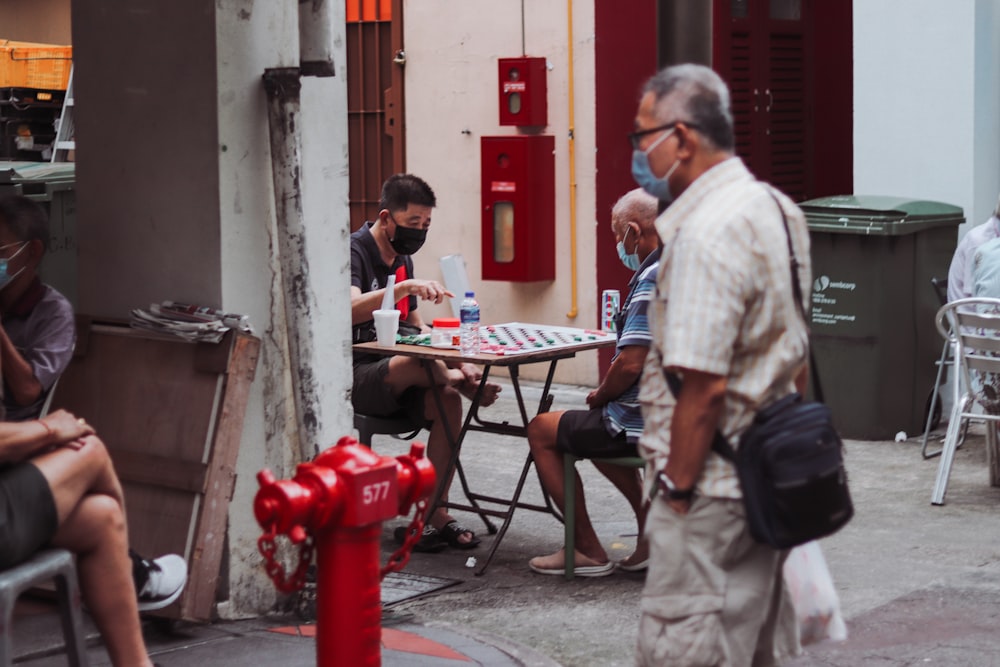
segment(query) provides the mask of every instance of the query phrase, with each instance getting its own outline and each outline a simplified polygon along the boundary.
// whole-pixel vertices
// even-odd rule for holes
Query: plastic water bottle
[[[467,291],[460,308],[460,324],[461,354],[466,355],[474,355],[480,353],[480,338],[479,334],[480,312],[479,305],[475,298],[474,292]]]

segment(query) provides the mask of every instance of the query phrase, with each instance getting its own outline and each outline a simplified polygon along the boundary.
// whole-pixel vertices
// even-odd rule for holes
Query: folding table
[[[381,348],[374,342],[353,345],[354,351],[387,356],[407,356],[421,360],[432,386],[431,394],[438,405],[447,438],[452,448],[448,469],[438,476],[439,481],[432,505],[432,511],[439,507],[475,512],[483,519],[490,533],[497,535],[489,552],[476,574],[481,576],[489,565],[508,528],[515,510],[519,508],[552,513],[562,519],[545,493],[545,506],[521,502],[520,495],[532,462],[530,450],[510,499],[477,493],[470,488],[460,462],[461,445],[467,432],[474,431],[525,437],[530,419],[519,382],[520,367],[527,364],[548,362],[549,366],[536,414],[548,411],[554,398],[549,393],[558,361],[575,356],[577,352],[616,345],[615,333],[557,327],[551,330],[579,332],[573,339],[563,341],[557,346],[522,349],[505,354],[486,353],[464,357],[458,350],[400,343],[390,348]],[[436,360],[448,363],[469,362],[483,367],[483,378],[458,433],[447,422],[441,402],[440,388],[433,380],[432,365]],[[481,396],[491,370],[494,366],[508,368],[522,424],[484,420],[479,413]],[[457,472],[468,504],[442,500],[444,480],[449,480],[453,472]],[[490,516],[504,519],[499,530],[488,520]],[[548,330],[544,325],[518,325],[541,331]],[[480,503],[498,505],[501,509],[484,508]]]

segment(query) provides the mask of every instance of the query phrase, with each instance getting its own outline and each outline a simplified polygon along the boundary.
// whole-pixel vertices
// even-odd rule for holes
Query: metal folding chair
[[[967,298],[948,303],[939,310],[936,317],[936,327],[946,341],[953,342],[955,366],[958,371],[954,384],[954,401],[931,499],[932,504],[942,505],[955,452],[959,443],[960,433],[971,419],[989,423],[988,431],[996,431],[992,423],[1000,421],[1000,415],[974,411],[976,402],[984,400],[985,391],[993,377],[1000,378],[1000,298]],[[994,458],[997,453],[988,446],[988,458]],[[988,444],[995,444],[996,438],[988,438]],[[990,461],[991,471],[996,467],[996,461]]]
[[[10,667],[14,660],[12,641],[12,617],[17,598],[28,589],[51,580],[55,580],[61,621],[68,660],[71,667],[86,667],[88,663],[85,634],[82,617],[80,592],[76,572],[74,555],[63,549],[48,549],[39,552],[26,562],[0,572],[0,626],[0,667]]]
[[[921,454],[924,459],[932,458],[940,455],[942,451],[939,447],[936,451],[928,452],[928,442],[931,431],[937,428],[942,415],[941,387],[947,379],[945,368],[954,365],[954,358],[953,354],[954,340],[950,337],[946,337],[942,347],[940,359],[934,363],[937,365],[937,373],[932,392],[927,407],[927,416],[925,428],[922,438],[922,445]],[[947,279],[932,278],[931,282],[941,306],[945,306],[947,302]],[[957,446],[961,447],[967,433],[968,427],[968,421],[962,431]],[[955,378],[956,383],[959,378]]]

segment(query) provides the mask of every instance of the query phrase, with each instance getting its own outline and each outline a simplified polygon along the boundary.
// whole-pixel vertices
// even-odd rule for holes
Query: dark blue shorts
[[[573,410],[565,412],[560,419],[557,431],[557,446],[560,451],[584,458],[600,458],[633,457],[638,455],[636,446],[627,442],[626,433],[623,431],[614,437],[608,432],[603,416],[603,410],[598,408],[589,410]]]
[[[0,569],[4,569],[23,561],[49,543],[58,528],[58,517],[54,499],[47,481],[38,468],[31,463],[20,463],[0,469]]]

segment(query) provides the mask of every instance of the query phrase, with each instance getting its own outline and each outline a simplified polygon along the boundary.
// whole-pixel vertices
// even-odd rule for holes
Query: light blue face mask
[[[628,227],[621,241],[618,242],[616,247],[617,249],[618,255],[623,265],[630,270],[635,271],[639,269],[641,262],[637,252],[631,254],[626,252],[624,242],[632,228]]]
[[[676,160],[662,179],[655,176],[652,172],[647,155],[675,131],[672,127],[669,131],[665,132],[645,150],[639,149],[634,150],[631,168],[633,177],[636,182],[642,189],[662,202],[669,203],[674,200],[670,190],[668,180],[670,176],[679,164]]]

